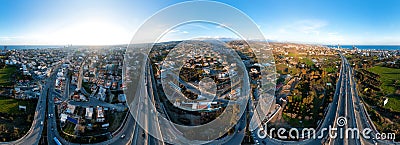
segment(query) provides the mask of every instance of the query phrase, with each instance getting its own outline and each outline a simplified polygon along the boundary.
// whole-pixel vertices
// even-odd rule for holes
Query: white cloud
[[[168,31],[168,33],[172,34],[175,33],[186,34],[190,33],[187,31],[183,31],[178,29],[175,29]]]
[[[199,28],[203,30],[210,30],[210,28],[204,25],[200,24],[192,23],[190,23],[185,26],[190,27],[195,27]]]
[[[0,40],[4,41],[8,41],[20,38],[21,37],[13,36],[2,36],[4,37],[0,37]]]
[[[330,32],[326,34],[330,35],[337,35],[339,33],[337,32]]]
[[[343,35],[338,32],[334,31],[327,32],[326,30],[329,23],[323,20],[301,20],[299,21],[294,21],[293,23],[279,27],[276,29],[272,29],[264,31],[266,35],[266,39],[288,42],[312,43],[321,44],[343,44],[347,39]]]
[[[287,29],[297,32],[300,32],[306,34],[319,35],[321,30],[320,29],[326,26],[327,26],[327,22],[319,20],[300,20],[302,21],[297,21],[292,24],[286,26]]]

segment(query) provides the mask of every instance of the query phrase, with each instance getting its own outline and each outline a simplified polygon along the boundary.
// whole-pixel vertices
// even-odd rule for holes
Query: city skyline
[[[182,1],[149,1],[143,2],[122,0],[113,2],[105,1],[90,2],[86,1],[47,1],[40,3],[28,1],[2,1],[0,7],[2,15],[0,25],[0,44],[5,45],[64,45],[68,44],[81,45],[98,45],[127,44],[141,24],[155,13],[165,7],[181,2]],[[273,41],[305,43],[322,44],[379,45],[400,45],[400,18],[395,16],[399,11],[399,1],[387,1],[383,2],[373,1],[337,1],[333,2],[307,1],[303,2],[283,1],[270,1],[240,2],[220,1],[240,10],[249,16],[259,27],[266,39]],[[196,23],[178,27],[168,32],[160,41],[167,41],[200,37],[213,38],[233,38],[232,33],[217,25],[201,23]]]

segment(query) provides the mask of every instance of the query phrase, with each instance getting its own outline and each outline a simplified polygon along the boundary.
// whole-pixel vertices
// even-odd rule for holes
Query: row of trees
[[[328,72],[326,68],[335,68],[336,63],[333,60],[336,58],[329,58],[332,63],[326,64],[326,66],[315,67],[314,63],[311,66],[307,65],[303,68],[300,69],[299,77],[301,78],[295,89],[291,92],[291,96],[288,96],[288,102],[284,109],[284,115],[289,117],[287,121],[294,127],[316,127],[318,121],[322,119],[323,117],[324,110],[328,105],[332,101],[334,92],[335,91],[333,86],[336,82],[338,70],[333,71],[331,70]]]

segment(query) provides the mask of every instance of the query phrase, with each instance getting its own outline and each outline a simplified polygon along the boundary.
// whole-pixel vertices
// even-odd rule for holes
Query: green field
[[[310,66],[314,65],[314,62],[309,58],[304,58],[298,61],[306,64],[306,65]]]
[[[389,109],[390,108],[394,110],[392,111],[400,112],[400,97],[389,97],[389,101],[388,102],[384,107]]]
[[[0,69],[0,86],[2,86],[11,85],[12,81],[11,80],[12,75],[15,74],[16,74],[16,67],[12,67],[8,66],[7,67]]]
[[[0,112],[5,113],[21,113],[24,111],[20,111],[18,108],[19,105],[26,106],[27,108],[27,112],[34,112],[36,104],[32,101],[22,100],[17,100],[12,98],[0,97]]]
[[[375,73],[380,75],[380,81],[382,82],[381,86],[380,86],[383,91],[386,94],[394,94],[396,90],[394,82],[397,80],[400,80],[400,69],[390,68],[378,66],[376,66],[369,69],[368,70]],[[400,97],[392,95],[390,95],[388,104],[386,104],[385,108],[391,108],[396,111],[399,112],[400,112]]]
[[[400,80],[400,69],[390,68],[378,66],[377,66],[367,69],[372,72],[380,75],[380,79],[382,83],[380,87],[381,87],[386,94],[391,94],[395,93],[396,89],[394,85],[394,81],[399,80]]]
[[[276,67],[276,71],[281,74],[289,74],[294,75],[300,72],[299,71],[297,68],[293,67],[289,67],[285,64],[277,64]]]

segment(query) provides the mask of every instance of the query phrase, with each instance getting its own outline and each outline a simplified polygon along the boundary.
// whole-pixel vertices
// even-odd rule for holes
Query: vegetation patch
[[[374,66],[374,67],[367,69],[370,71],[374,73],[379,74],[381,82],[382,82],[381,86],[380,86],[386,94],[391,94],[395,93],[396,89],[398,82],[400,79],[400,69],[384,67],[380,66]]]
[[[19,100],[11,98],[4,97],[0,97],[0,113],[5,113],[14,114],[23,113],[26,111],[20,110],[19,109],[19,105],[26,106],[27,108],[27,112],[34,112],[35,110],[36,105],[36,101],[26,100]]]
[[[12,85],[13,81],[11,80],[14,80],[13,77],[14,79],[13,75],[15,75],[17,71],[16,67],[12,66],[7,66],[1,69],[0,70],[0,86],[8,86]]]
[[[370,71],[379,75],[380,77],[380,81],[383,83],[379,86],[385,94],[389,94],[387,96],[389,99],[388,103],[384,106],[384,108],[391,109],[393,109],[393,111],[400,112],[400,98],[398,94],[394,95],[399,92],[397,91],[400,90],[400,85],[399,87],[400,81],[400,69],[384,67],[380,66],[374,66],[374,67],[367,69]]]
[[[32,124],[34,117],[35,108],[36,104],[36,100],[19,100],[11,98],[4,97],[0,97],[0,141],[5,142],[16,140],[20,138],[25,135],[30,128]],[[23,110],[19,110],[19,105],[26,106],[26,111]]]

